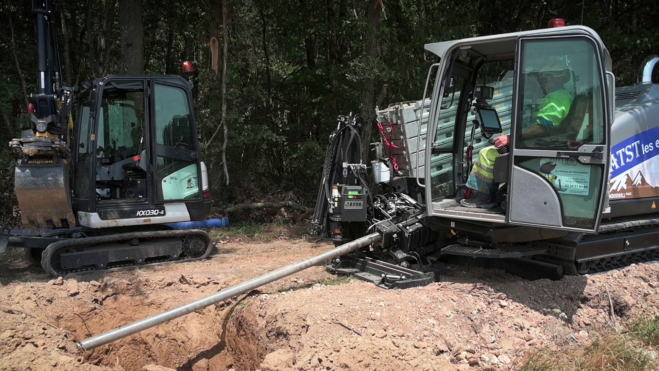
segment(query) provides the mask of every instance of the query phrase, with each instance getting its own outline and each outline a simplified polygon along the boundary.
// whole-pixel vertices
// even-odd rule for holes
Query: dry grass
[[[0,254],[0,264],[9,264],[17,262],[25,259],[25,250],[22,248],[18,248],[8,247],[5,253]]]
[[[541,350],[528,356],[528,357],[519,371],[550,371],[557,370],[558,365],[554,355],[551,354],[545,350]]]
[[[629,331],[624,334],[610,334],[603,337],[582,350],[577,349],[541,350],[528,356],[519,370],[524,371],[574,370],[593,371],[607,370],[624,371],[642,371],[659,370],[656,360],[658,351],[655,347],[659,346],[659,317],[649,319],[643,319],[633,322],[629,327]]]
[[[624,335],[616,335],[595,342],[584,350],[584,354],[576,359],[574,363],[575,369],[591,371],[600,370],[635,371],[648,370],[656,370],[649,353],[643,346],[629,337]]]

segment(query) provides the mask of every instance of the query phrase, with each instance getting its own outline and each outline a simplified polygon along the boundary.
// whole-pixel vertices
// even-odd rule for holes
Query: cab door
[[[195,201],[202,201],[200,182],[200,161],[197,137],[192,108],[191,95],[183,80],[162,78],[152,80],[153,102],[153,118],[154,124],[152,128],[154,141],[155,163],[156,204]]]
[[[602,49],[596,40],[586,35],[554,37],[522,37],[517,40],[515,83],[515,96],[512,133],[510,139],[509,174],[506,223],[514,225],[521,225],[586,232],[594,232],[598,229],[608,187],[611,118],[606,90],[606,79]]]

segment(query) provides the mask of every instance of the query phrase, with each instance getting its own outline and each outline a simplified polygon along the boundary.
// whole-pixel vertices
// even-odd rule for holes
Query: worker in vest
[[[563,86],[570,80],[570,71],[566,63],[562,61],[551,61],[541,69],[538,75],[538,80],[545,95],[541,103],[534,123],[522,132],[521,136],[522,140],[551,135],[557,130],[569,112],[574,98]],[[471,197],[463,199],[460,202],[462,206],[473,208],[482,208],[489,209],[495,207],[494,195],[498,188],[498,184],[494,182],[493,170],[495,161],[500,155],[499,149],[508,145],[509,141],[509,135],[503,135],[496,138],[493,142],[494,146],[485,148],[479,152],[478,160],[475,162],[465,187],[471,190]]]

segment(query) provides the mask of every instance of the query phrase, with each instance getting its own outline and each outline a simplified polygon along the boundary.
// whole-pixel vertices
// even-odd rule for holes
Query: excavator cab
[[[92,87],[80,95],[73,158],[73,209],[77,211],[79,225],[92,228],[167,223],[203,219],[210,213],[210,203],[206,170],[198,155],[198,143],[189,84],[178,76],[109,76],[95,81]]]
[[[77,95],[74,131],[71,140],[71,151],[64,154],[56,153],[51,149],[57,143],[64,142],[58,138],[32,136],[16,140],[16,150],[21,155],[16,168],[16,192],[21,209],[23,224],[28,227],[38,224],[41,228],[75,226],[98,228],[169,223],[204,219],[209,215],[211,203],[206,167],[200,158],[190,84],[179,76],[110,76],[98,79]]]
[[[426,85],[430,100],[424,99],[427,121],[426,150],[417,154],[425,157],[423,168],[417,167],[417,181],[424,187],[428,215],[497,226],[513,225],[581,232],[596,232],[608,199],[610,136],[613,107],[613,83],[610,57],[596,33],[585,27],[573,26],[428,44],[425,48],[439,57],[441,62],[431,67]],[[485,209],[464,207],[460,202],[471,190],[466,187],[471,173],[495,179],[492,200],[496,199],[496,207]],[[499,131],[509,136],[508,145],[501,149],[492,148],[491,143]],[[479,154],[488,158],[487,164],[477,161]]]

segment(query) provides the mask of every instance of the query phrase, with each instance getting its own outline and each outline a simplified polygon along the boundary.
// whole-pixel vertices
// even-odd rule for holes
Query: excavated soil
[[[330,243],[283,239],[268,243],[231,242],[218,244],[219,252],[204,261],[84,275],[72,275],[54,280],[19,259],[4,259],[0,264],[0,370],[233,370],[509,370],[533,349],[558,347],[577,348],[587,345],[602,332],[619,327],[635,316],[659,314],[659,264],[640,264],[594,276],[565,277],[562,281],[527,281],[494,269],[449,267],[443,281],[420,288],[387,291],[364,282],[332,276],[317,266],[218,305],[212,306],[84,354],[79,352],[74,341],[87,338],[216,292],[291,263],[331,250]]]

